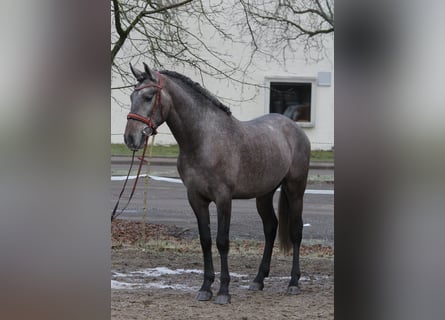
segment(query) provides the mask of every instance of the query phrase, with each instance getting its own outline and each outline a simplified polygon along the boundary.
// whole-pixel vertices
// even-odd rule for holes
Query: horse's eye
[[[148,95],[150,96],[146,96],[145,95],[144,100],[149,101],[151,101],[153,97],[153,95]]]

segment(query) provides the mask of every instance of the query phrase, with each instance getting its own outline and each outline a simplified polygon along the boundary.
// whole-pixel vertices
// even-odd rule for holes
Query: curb
[[[176,168],[177,163],[177,159],[168,157],[153,157],[151,160],[151,165],[164,166],[175,166]],[[309,167],[311,169],[320,169],[333,170],[335,167],[334,162],[322,161],[311,161]],[[131,157],[127,156],[111,156],[111,164],[131,164]],[[140,160],[135,159],[135,164]]]
[[[309,168],[312,169],[324,169],[329,170],[327,169],[333,170],[335,169],[335,165],[334,162],[330,162],[326,161],[325,162],[319,161],[312,161],[311,163],[310,161]]]
[[[167,166],[176,166],[177,162],[177,158],[171,158],[153,157],[150,162],[152,164],[150,165]],[[111,163],[114,164],[128,164],[128,166],[131,162],[131,157],[123,156],[112,156],[111,159]],[[135,158],[135,163],[139,163],[139,159]]]

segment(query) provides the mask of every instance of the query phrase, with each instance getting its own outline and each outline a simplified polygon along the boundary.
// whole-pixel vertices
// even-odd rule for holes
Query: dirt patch
[[[182,229],[175,226],[169,226],[157,224],[145,223],[138,221],[131,221],[118,219],[114,219],[111,224],[112,242],[113,246],[119,246],[123,244],[135,244],[147,240],[159,239],[166,240],[181,240],[185,230]]]
[[[332,248],[319,245],[303,246],[301,261],[302,276],[300,282],[302,293],[296,296],[290,296],[285,293],[289,279],[292,257],[275,250],[272,260],[270,277],[265,280],[265,289],[259,293],[246,290],[248,285],[255,275],[261,258],[263,243],[254,241],[232,241],[229,257],[229,269],[231,273],[230,292],[232,296],[232,304],[223,306],[216,305],[212,302],[198,302],[193,299],[202,282],[202,256],[199,242],[181,239],[181,229],[155,225],[143,225],[135,223],[118,221],[113,223],[112,276],[112,302],[111,307],[112,319],[321,319],[333,319],[334,306],[333,279],[333,255]],[[215,272],[219,271],[219,259],[214,249]],[[220,285],[217,279],[212,287],[215,295]]]

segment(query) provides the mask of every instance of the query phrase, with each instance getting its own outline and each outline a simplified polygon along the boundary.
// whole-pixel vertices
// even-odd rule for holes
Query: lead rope
[[[125,189],[134,161],[135,151],[133,151],[132,158],[129,171],[128,172],[127,176],[122,189],[119,196],[116,204],[113,210],[111,217],[111,221],[112,221],[118,216],[124,212],[131,200],[135,192],[137,183],[138,181],[141,170],[143,164],[146,151],[147,147],[148,141],[149,136],[146,136],[146,138],[142,155],[135,180],[132,190],[127,202],[124,207],[120,212],[119,214],[116,214],[119,203]]]
[[[146,169],[145,184],[143,203],[143,207],[142,228],[142,240],[145,245],[146,242],[146,221],[148,213],[147,199],[148,195],[149,176],[153,149],[155,139],[155,135],[153,135],[150,147],[149,152]]]
[[[116,213],[120,200],[123,194],[126,187],[127,181],[128,183],[129,176],[131,172],[134,162],[135,152],[137,151],[133,151],[132,155],[131,162],[126,178],[121,191],[119,195],[111,216],[111,221],[113,221],[116,217],[117,216]]]

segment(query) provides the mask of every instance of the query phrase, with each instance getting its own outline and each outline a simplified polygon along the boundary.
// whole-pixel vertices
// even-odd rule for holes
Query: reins
[[[116,214],[119,203],[124,192],[129,178],[134,161],[135,153],[137,151],[133,151],[132,156],[130,167],[126,178],[121,191],[119,195],[118,199],[114,208],[111,217],[111,221],[119,215],[122,214],[129,204],[135,192],[136,188],[139,178],[142,166],[143,166],[146,149],[148,144],[148,140],[149,136],[146,136],[146,138],[142,155],[139,165],[134,184],[133,185],[131,192],[126,204],[125,205],[121,210],[119,214]]]
[[[158,88],[156,95],[155,105],[154,103],[153,109],[149,117],[145,117],[136,113],[132,113],[130,112],[127,116],[127,120],[131,119],[143,122],[143,123],[147,124],[152,131],[151,134],[153,137],[151,148],[152,150],[154,142],[154,137],[157,133],[157,127],[154,123],[152,119],[157,110],[161,105],[161,115],[162,119],[161,123],[165,120],[164,115],[164,111],[161,102],[162,78],[158,72],[159,84],[148,84],[137,87],[133,90],[138,91],[144,88],[150,87],[154,87]],[[122,214],[129,204],[135,192],[136,188],[144,161],[145,156],[149,137],[150,133],[143,131],[146,137],[143,150],[135,180],[129,197],[125,205],[118,215],[116,214],[119,204],[126,187],[134,162],[135,152],[137,151],[133,151],[132,156],[130,167],[126,178],[111,216],[111,220]],[[146,211],[146,199],[144,198],[144,211]],[[145,192],[143,197],[146,197],[147,193]],[[147,188],[148,186],[148,182],[146,182]],[[150,156],[151,158],[151,151]]]

